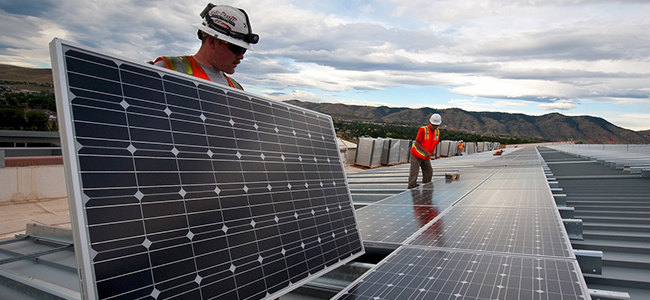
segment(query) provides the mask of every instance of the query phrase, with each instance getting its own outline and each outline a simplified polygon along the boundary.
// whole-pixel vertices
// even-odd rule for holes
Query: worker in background
[[[458,151],[457,155],[462,156],[462,152],[463,152],[465,145],[463,140],[460,140],[458,144]]]
[[[431,181],[433,173],[433,171],[430,160],[435,158],[434,150],[440,139],[440,135],[438,127],[441,123],[441,116],[435,112],[430,118],[430,124],[420,127],[412,147],[411,148],[411,162],[408,183],[408,188],[411,189],[418,186],[417,181],[418,174],[420,168],[422,171],[422,182],[423,184]]]
[[[198,29],[198,37],[201,41],[201,47],[194,56],[158,57],[153,64],[169,69],[188,74],[235,88],[243,90],[242,86],[228,75],[235,73],[235,67],[243,60],[245,51],[253,49],[251,44],[256,44],[259,40],[259,36],[252,33],[251,25],[248,16],[244,10],[226,5],[216,5],[209,3],[200,15],[203,19],[201,24],[193,24],[192,26]]]

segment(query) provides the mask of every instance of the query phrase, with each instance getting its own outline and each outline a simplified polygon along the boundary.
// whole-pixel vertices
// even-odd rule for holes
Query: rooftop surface
[[[584,274],[588,289],[629,292],[631,299],[650,299],[650,277],[648,273],[650,260],[646,254],[650,248],[648,215],[650,188],[647,179],[629,172],[630,165],[619,170],[595,159],[579,156],[560,147],[538,148],[545,162],[567,197],[567,206],[575,207],[575,217],[584,220],[584,241],[570,241],[574,249],[589,249],[603,251],[603,275]],[[29,237],[13,238],[17,234],[24,234],[27,222],[66,228],[70,227],[67,198],[43,201],[3,204],[0,210],[1,229],[0,258],[4,263],[0,267],[2,281],[0,287],[0,299],[79,299],[75,268],[76,264],[73,251],[67,246],[70,241],[64,234],[50,232],[33,232]],[[380,207],[373,205],[383,200],[390,201],[382,207],[395,207],[394,201],[401,201],[392,196],[405,192],[408,164],[365,170],[352,167],[346,170],[355,207]],[[434,161],[434,184],[438,181],[438,187],[444,187],[444,173],[453,170],[461,170],[462,177],[458,184],[470,185],[479,173],[464,172],[486,162],[497,161],[489,153]],[[322,282],[317,282],[281,298],[284,299],[328,299],[335,290],[345,288],[331,284],[332,278],[323,278]],[[33,293],[31,289],[20,289],[19,281],[42,286],[45,295],[57,295],[58,298],[47,298]],[[20,254],[25,255],[36,251],[52,251],[39,256],[38,260],[29,259],[7,262]],[[346,283],[353,283],[363,272],[352,274],[348,269]],[[495,190],[486,185],[483,191],[473,190],[485,197]],[[461,211],[457,210],[455,214],[446,214],[441,220],[458,218]],[[516,186],[508,186],[509,194],[521,189]],[[509,176],[503,175],[499,190],[507,181]],[[378,262],[386,255],[372,254]],[[401,255],[411,250],[407,249],[395,254]],[[530,186],[526,189],[537,190],[536,186]],[[454,193],[457,189],[449,189],[449,193]],[[438,188],[436,192],[446,191]],[[366,261],[374,258],[364,257]],[[359,219],[361,227],[364,221]]]

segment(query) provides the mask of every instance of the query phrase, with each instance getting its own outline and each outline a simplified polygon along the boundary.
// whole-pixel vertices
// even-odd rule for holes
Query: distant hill
[[[24,90],[44,90],[49,92],[53,92],[53,86],[52,71],[48,68],[38,69],[21,67],[3,64],[0,64],[0,85],[15,87],[17,91]]]
[[[430,108],[413,109],[407,108],[374,107],[327,103],[314,103],[292,100],[286,102],[302,107],[328,114],[335,118],[354,121],[414,125],[427,124],[430,115],[435,112],[441,114],[443,121],[443,128],[458,131],[483,135],[510,138],[520,138],[551,141],[563,141],[572,140],[579,142],[592,143],[590,142],[645,144],[650,142],[649,131],[637,132],[619,127],[599,117],[585,116],[567,116],[557,113],[552,113],[541,116],[531,116],[523,114],[515,114],[495,112],[470,112],[456,108],[438,110]]]
[[[647,138],[650,139],[650,130],[645,130],[641,131],[638,131],[638,133]]]
[[[47,68],[41,69],[27,68],[3,64],[0,64],[0,80],[9,81],[20,81],[42,83],[47,83],[52,84],[53,82],[51,69]]]
[[[362,106],[327,103],[314,103],[294,100],[286,102],[331,115],[336,118],[352,121],[399,124],[418,126],[427,123],[431,114],[438,111],[443,117],[443,128],[458,131],[498,137],[531,139],[553,141],[561,141],[573,139],[578,142],[586,142],[597,141],[607,143],[626,143],[641,144],[650,143],[650,130],[636,132],[616,126],[601,118],[588,116],[569,117],[558,113],[553,113],[540,116],[534,116],[494,112],[469,112],[457,108],[438,110],[430,108],[424,108],[418,109]],[[0,85],[10,85],[19,89],[43,89],[51,92],[53,83],[51,69],[36,69],[0,64]]]

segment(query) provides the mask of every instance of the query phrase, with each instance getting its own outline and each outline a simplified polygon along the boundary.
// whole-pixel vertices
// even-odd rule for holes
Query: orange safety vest
[[[464,148],[464,143],[462,142],[458,144],[458,148],[459,150],[463,150]]]
[[[198,62],[194,58],[193,56],[189,56],[169,57],[164,56],[162,57],[158,57],[153,63],[157,63],[158,61],[163,60],[165,64],[165,68],[176,71],[179,71],[177,67],[179,63],[181,63],[186,66],[187,74],[210,81],[210,79]],[[243,90],[243,87],[237,82],[233,79],[229,77],[225,74],[223,74],[227,81],[230,87],[237,89]]]
[[[440,139],[439,129],[436,129],[432,135],[428,124],[427,126],[423,126],[419,128],[418,133],[415,140],[420,142],[424,149],[433,154],[433,152]],[[418,149],[414,143],[411,149],[411,154],[415,157],[422,159],[431,159],[427,156]]]

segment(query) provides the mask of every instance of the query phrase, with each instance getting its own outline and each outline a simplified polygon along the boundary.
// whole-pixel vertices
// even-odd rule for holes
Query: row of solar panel
[[[556,207],[536,150],[532,147],[508,151],[506,155],[460,170],[461,181],[448,181],[441,179],[357,210],[362,236],[369,252],[379,248],[396,249],[385,259],[349,287],[337,295],[336,299],[589,299],[586,287]]]

